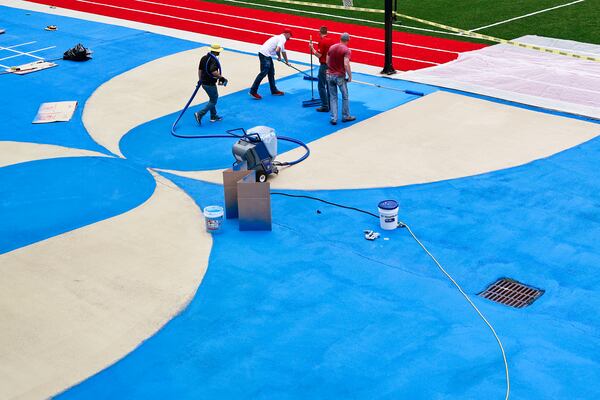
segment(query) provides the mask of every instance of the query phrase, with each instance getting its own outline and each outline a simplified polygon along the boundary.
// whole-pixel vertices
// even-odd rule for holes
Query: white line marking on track
[[[211,23],[197,20],[158,13],[136,9],[118,6],[86,0],[76,0],[79,2],[119,9],[153,15],[180,20],[201,24],[220,27],[234,30],[253,33],[268,36],[273,36],[269,33],[261,32],[219,24]],[[439,65],[438,63],[405,57],[397,56],[392,56],[395,58],[408,60],[433,65]],[[366,50],[356,49],[351,49],[356,52],[361,52],[378,55],[385,55],[381,53]],[[298,41],[309,42],[309,40],[301,39],[295,39]]]
[[[209,11],[193,8],[168,4],[146,0],[135,0],[138,2],[151,4],[192,11],[235,18],[266,23],[294,28],[303,29],[313,31],[318,29],[299,25],[293,25],[277,22],[264,20],[236,15],[211,11]],[[393,44],[410,47],[423,49],[454,54],[459,54],[459,52],[417,45],[394,41]],[[375,38],[355,35],[352,35],[353,38],[357,38],[376,41],[379,42],[385,42],[384,40]],[[343,32],[330,31],[330,33],[338,34],[342,34]]]
[[[287,11],[293,11],[301,13],[309,14],[328,17],[332,17],[346,20],[364,22],[380,25],[384,25],[384,22],[363,19],[351,17],[347,17],[343,16],[325,13],[290,8],[261,4],[253,3],[237,0],[223,0],[225,1],[235,3],[244,4],[258,7],[262,7],[276,9]],[[401,25],[403,28],[442,34],[462,37],[466,37],[465,35],[458,33],[437,30],[404,25]]]
[[[480,27],[470,30],[472,32],[503,24],[538,14],[568,6],[585,1],[586,0],[577,0],[572,2],[541,10],[520,16],[509,19],[484,26]]]
[[[0,64],[0,67],[8,69],[9,68],[11,67],[4,65]]]

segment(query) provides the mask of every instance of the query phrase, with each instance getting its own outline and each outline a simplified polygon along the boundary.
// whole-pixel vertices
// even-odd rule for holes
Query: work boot
[[[319,112],[329,112],[329,108],[328,107],[324,107],[323,106],[316,108],[316,111]]]
[[[203,115],[200,115],[199,112],[195,112],[194,115],[195,119],[199,126],[200,124],[201,126],[201,122]]]
[[[279,91],[272,92],[272,95],[276,96],[280,96],[284,95],[284,92],[277,90]]]
[[[223,117],[222,117],[218,115],[215,116],[210,118],[210,122],[217,122],[223,120]]]
[[[255,93],[249,92],[250,96],[257,100],[258,100],[262,99],[262,95],[261,97],[258,93]]]
[[[332,119],[330,121],[331,126],[332,125],[337,125],[337,121]]]
[[[356,120],[356,117],[354,116],[350,116],[346,118],[344,118],[343,117],[342,122],[350,122]]]

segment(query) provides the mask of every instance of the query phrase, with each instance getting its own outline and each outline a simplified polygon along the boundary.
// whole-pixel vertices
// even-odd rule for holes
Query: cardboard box
[[[223,180],[225,196],[225,200],[226,218],[230,219],[235,218],[239,218],[239,228],[242,231],[255,230],[272,230],[270,194],[270,183],[266,182],[260,183],[256,181],[256,175],[254,170],[233,171],[229,169],[223,172]]]
[[[225,203],[226,219],[234,219],[238,218],[238,201],[237,182],[250,174],[254,175],[254,171],[250,170],[244,170],[234,171],[231,168],[223,171],[223,180]]]

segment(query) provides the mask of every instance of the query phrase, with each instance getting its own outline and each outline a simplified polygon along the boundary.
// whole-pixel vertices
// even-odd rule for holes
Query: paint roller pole
[[[425,93],[407,89],[403,89],[395,88],[367,82],[362,81],[358,81],[353,79],[352,82],[353,83],[359,84],[376,87],[378,88],[390,90],[397,91],[405,93],[409,95],[415,95],[413,96],[423,97]]]
[[[411,95],[422,97],[425,95],[424,93],[407,89],[402,89],[390,87],[372,83],[362,81],[358,81],[353,78],[352,83],[360,84],[385,89],[402,92]],[[310,77],[307,73],[299,69],[288,63],[286,65],[291,68],[297,71],[307,77]]]
[[[295,67],[289,63],[285,63],[284,61],[280,61],[289,67],[304,75],[305,76],[310,78],[310,75],[303,71]]]
[[[411,95],[422,97],[425,95],[424,93],[407,89],[402,89],[390,87],[372,83],[362,81],[358,81],[353,78],[352,83],[360,84],[384,89],[402,92]],[[297,71],[307,77],[311,76],[310,75],[288,63],[284,63],[289,67]]]
[[[385,0],[385,19],[384,23],[385,29],[385,57],[383,70],[381,72],[382,74],[391,75],[396,73],[396,70],[394,69],[392,55],[392,37],[393,27],[394,13],[392,9],[394,0]]]

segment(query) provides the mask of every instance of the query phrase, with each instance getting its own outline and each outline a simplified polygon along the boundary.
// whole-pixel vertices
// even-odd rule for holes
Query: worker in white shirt
[[[265,76],[268,76],[271,93],[273,95],[279,96],[284,95],[284,92],[278,90],[275,83],[275,72],[273,58],[276,56],[279,62],[283,59],[286,64],[288,63],[287,55],[285,49],[285,44],[292,36],[292,32],[289,28],[285,28],[282,34],[273,36],[264,43],[260,49],[258,54],[260,62],[260,71],[255,80],[250,90],[249,94],[255,99],[259,100],[263,98],[258,93],[258,88]]]

